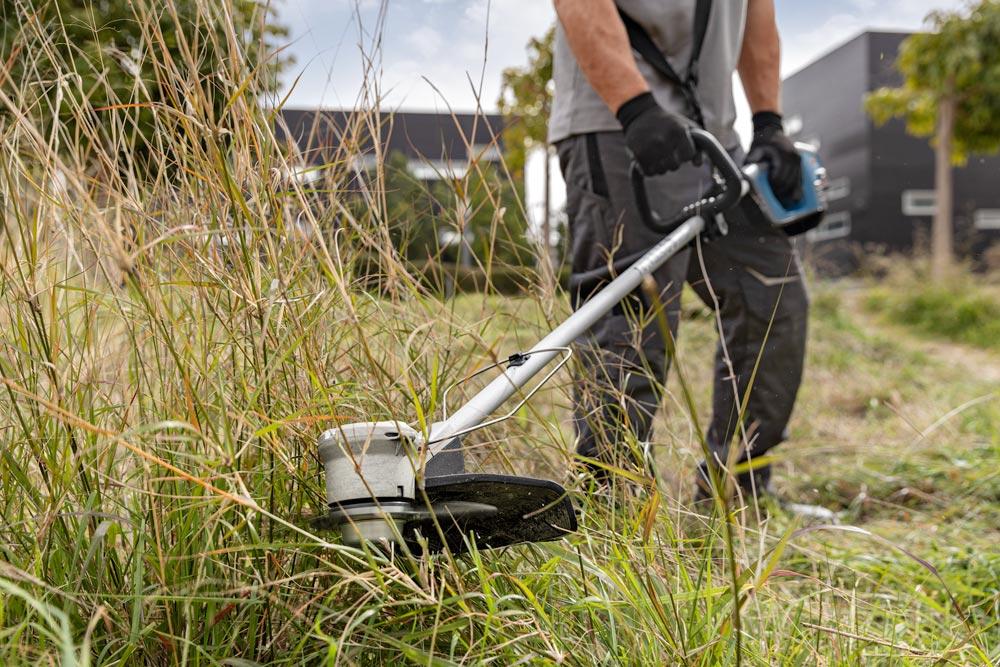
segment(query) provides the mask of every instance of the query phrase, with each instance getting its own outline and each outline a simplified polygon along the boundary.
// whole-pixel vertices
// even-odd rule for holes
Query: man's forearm
[[[781,49],[775,14],[774,0],[749,0],[749,4],[743,45],[738,66],[740,77],[752,112],[769,111],[780,113],[780,91],[781,87],[780,70]]]
[[[619,16],[613,0],[554,0],[555,8],[577,62],[591,85],[612,112],[616,113],[623,103],[650,89],[637,68],[625,28]]]

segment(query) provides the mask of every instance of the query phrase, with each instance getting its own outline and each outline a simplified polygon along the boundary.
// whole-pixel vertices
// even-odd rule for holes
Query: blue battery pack
[[[827,180],[827,173],[815,148],[809,144],[795,143],[802,160],[802,198],[791,205],[781,202],[774,193],[769,181],[766,166],[752,164],[744,167],[743,172],[750,186],[750,194],[761,210],[771,223],[784,231],[790,236],[801,234],[814,228],[821,223],[826,212],[828,204],[826,196]]]

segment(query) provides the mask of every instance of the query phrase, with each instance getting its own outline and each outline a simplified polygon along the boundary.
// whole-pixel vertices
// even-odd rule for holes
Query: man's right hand
[[[626,144],[646,176],[653,176],[676,170],[686,163],[693,161],[698,154],[685,121],[681,116],[668,112],[657,103],[650,92],[645,92],[624,103],[618,110],[616,115],[624,130]]]

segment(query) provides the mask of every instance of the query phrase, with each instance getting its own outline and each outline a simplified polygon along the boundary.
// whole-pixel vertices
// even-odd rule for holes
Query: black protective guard
[[[404,537],[413,552],[419,554],[422,548],[416,536],[426,539],[430,552],[442,551],[446,542],[453,553],[467,552],[467,535],[472,538],[479,549],[496,548],[519,543],[557,540],[576,530],[577,524],[572,502],[562,487],[553,481],[501,475],[471,473],[426,478],[424,489],[426,500],[433,504],[444,502],[471,502],[491,505],[497,508],[497,512],[487,517],[454,517],[440,512],[436,520],[426,519],[408,521],[404,529]],[[424,503],[424,497],[417,500]]]

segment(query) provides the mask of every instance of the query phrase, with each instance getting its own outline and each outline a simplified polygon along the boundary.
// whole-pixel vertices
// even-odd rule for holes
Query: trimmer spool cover
[[[556,540],[577,529],[573,505],[563,488],[555,482],[514,476],[476,473],[441,474],[425,478],[421,486],[416,483],[421,443],[421,435],[409,426],[395,421],[343,424],[326,432],[319,439],[319,453],[325,469],[327,498],[330,511],[330,523],[340,527],[345,544],[358,546],[363,542],[405,542],[414,553],[419,553],[425,543],[431,553],[443,550],[446,545],[454,552],[466,551],[469,537],[481,548],[496,548],[518,543]],[[453,457],[462,453],[453,449],[437,454]]]

